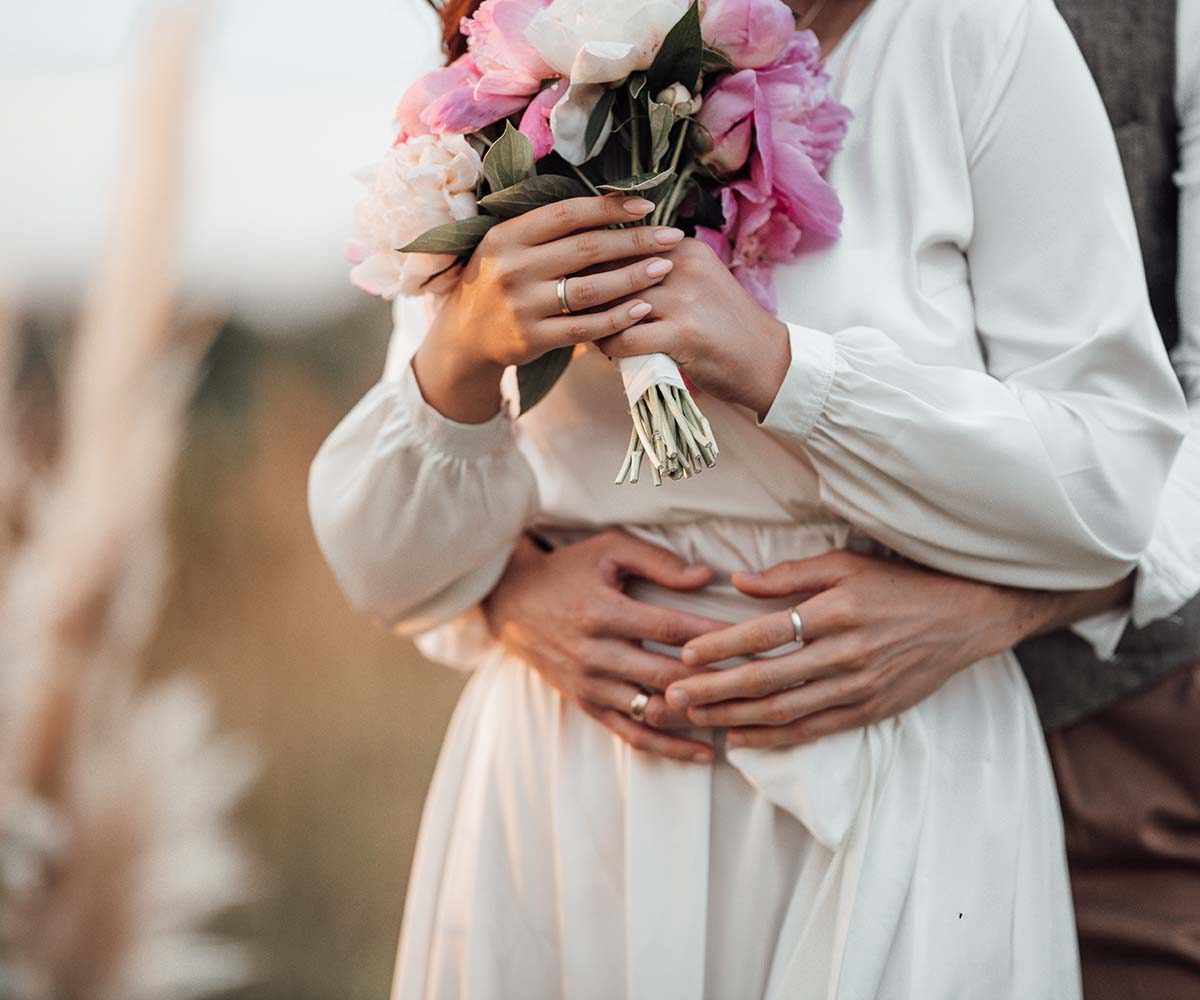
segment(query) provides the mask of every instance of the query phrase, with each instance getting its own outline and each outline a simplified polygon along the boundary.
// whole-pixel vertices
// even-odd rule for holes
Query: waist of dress
[[[846,521],[829,514],[821,513],[803,521],[769,522],[734,518],[710,517],[674,523],[595,525],[537,525],[533,530],[553,547],[579,542],[606,530],[617,529],[672,552],[691,563],[708,566],[715,572],[715,583],[727,582],[732,573],[738,571],[760,571],[782,562],[813,557],[832,550],[845,549],[880,555],[882,548],[867,536],[853,528]]]

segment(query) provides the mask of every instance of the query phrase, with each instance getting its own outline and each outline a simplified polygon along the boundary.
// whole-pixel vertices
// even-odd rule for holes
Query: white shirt
[[[1200,0],[1178,0],[1176,105],[1180,126],[1179,142],[1180,164],[1176,179],[1179,190],[1179,261],[1178,290],[1180,338],[1172,357],[1190,401],[1190,427],[1168,481],[1152,539],[1139,564],[1131,607],[1104,613],[1076,624],[1075,631],[1090,641],[1100,657],[1111,656],[1130,620],[1138,628],[1174,614],[1200,590]]]

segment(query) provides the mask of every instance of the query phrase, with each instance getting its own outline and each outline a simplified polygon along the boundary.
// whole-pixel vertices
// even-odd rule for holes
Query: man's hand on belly
[[[674,590],[696,590],[710,583],[712,572],[706,567],[689,565],[673,553],[616,530],[546,553],[526,538],[521,541],[500,582],[482,605],[493,635],[511,652],[523,659],[566,697],[635,748],[685,761],[712,762],[714,754],[710,744],[671,732],[692,725],[683,713],[668,708],[661,694],[670,683],[707,670],[642,648],[644,640],[675,646],[728,624],[636,601],[623,593],[626,579],[637,576]],[[630,716],[630,705],[640,690],[650,695],[642,723]]]
[[[944,574],[899,561],[839,552],[780,564],[760,573],[736,573],[732,580],[741,592],[758,597],[794,596],[802,624],[803,648],[776,656],[761,655],[795,640],[790,611],[775,612],[692,639],[683,649],[684,662],[695,668],[733,657],[758,657],[743,664],[674,682],[666,691],[667,703],[697,725],[727,726],[726,746],[791,746],[884,720],[927,698],[960,669],[1007,649],[1031,634],[1068,622],[1120,600],[1116,590],[1079,595],[1059,595],[994,586]]]

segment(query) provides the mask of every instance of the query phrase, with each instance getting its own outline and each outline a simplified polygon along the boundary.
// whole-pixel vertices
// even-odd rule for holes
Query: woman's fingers
[[[670,251],[684,238],[683,231],[673,227],[639,225],[622,229],[588,229],[522,252],[527,267],[533,274],[555,279],[563,274],[572,275],[596,265]]]
[[[650,310],[650,305],[640,299],[630,302],[623,302],[600,312],[557,316],[543,320],[539,325],[539,340],[547,351],[562,346],[567,346],[593,341],[614,331],[624,329],[639,322]]]
[[[865,706],[865,702],[831,709],[803,718],[784,726],[754,726],[727,730],[725,742],[727,747],[734,748],[742,746],[763,748],[795,746],[814,742],[827,736],[853,729],[858,729],[874,721],[873,715]]]
[[[855,662],[860,650],[852,636],[833,635],[812,643],[793,653],[755,659],[733,667],[716,670],[702,668],[692,677],[674,683],[665,691],[668,704],[678,709],[733,699],[760,698],[792,686],[841,672],[844,664]]]
[[[647,722],[640,722],[629,716],[630,705],[640,689],[632,685],[597,678],[589,682],[582,693],[581,704],[587,712],[636,749],[684,761],[711,762],[714,756],[712,747],[704,742],[661,731],[649,724],[649,705],[647,709]]]
[[[732,577],[733,585],[742,592],[756,597],[785,596],[791,594],[810,593],[834,587],[845,578],[860,557],[846,552],[838,551],[804,559],[779,563],[759,572],[735,572]]]
[[[667,646],[681,646],[695,638],[722,628],[726,623],[689,613],[648,604],[619,593],[614,600],[609,634],[628,639],[657,642]],[[695,672],[689,665],[681,665],[681,676],[689,676]],[[663,657],[678,665],[679,660]]]
[[[511,238],[528,247],[536,247],[564,237],[578,230],[603,228],[612,225],[627,224],[641,219],[654,208],[654,202],[635,196],[612,194],[571,198],[539,207],[500,224],[493,230],[503,230],[504,239]]]
[[[668,258],[654,257],[612,270],[600,271],[590,274],[572,274],[566,280],[564,290],[568,307],[574,312],[592,309],[644,290],[658,283],[669,273],[674,265]],[[552,314],[559,311],[556,282],[546,281],[547,298],[553,300],[546,311]]]
[[[593,639],[584,648],[584,657],[588,674],[592,676],[623,681],[660,695],[673,683],[696,675],[698,671],[683,664],[676,658],[652,652],[641,647],[637,642],[620,639]],[[672,716],[670,723],[682,725],[690,724],[681,712]],[[654,725],[669,725],[668,719],[653,718]]]
[[[751,656],[774,649],[794,641],[794,628],[788,610],[773,613],[702,635],[688,641],[681,654],[683,661],[689,665],[696,666],[715,663],[737,656]]]
[[[755,656],[795,641],[795,629],[790,609],[772,613],[705,634],[688,641],[681,654],[685,663],[694,666],[716,663],[729,658]],[[837,628],[840,621],[824,594],[819,594],[795,608],[801,620],[802,639],[806,642],[828,635]]]
[[[675,324],[669,321],[656,318],[638,326],[636,330],[620,331],[597,341],[596,346],[609,358],[630,357],[656,353],[664,353],[674,356],[676,347],[680,342],[678,329]]]
[[[868,677],[855,674],[841,675],[812,681],[756,699],[726,701],[693,707],[686,714],[692,725],[703,726],[779,726],[788,725],[802,718],[832,709],[861,704],[872,696]]]
[[[712,580],[713,572],[711,568],[700,564],[690,563],[672,551],[634,536],[622,533],[616,533],[616,543],[606,551],[604,558],[610,560],[616,578],[632,575],[646,579],[670,589],[693,590],[705,586]]]

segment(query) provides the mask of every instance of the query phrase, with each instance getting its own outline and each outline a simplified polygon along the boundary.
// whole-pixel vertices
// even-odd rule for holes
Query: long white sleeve
[[[1005,584],[1067,590],[1105,585],[1131,571],[1146,546],[1185,420],[1183,401],[1150,310],[1133,220],[1114,139],[1093,81],[1064,23],[1048,2],[1034,0],[1017,19],[999,71],[983,96],[966,136],[975,230],[965,250],[986,371],[913,361],[882,328],[856,327],[828,332],[789,322],[792,366],[762,426],[803,443],[820,476],[822,501],[896,551],[936,568]]]
[[[417,634],[456,616],[483,598],[500,578],[534,503],[536,491],[532,472],[516,447],[513,424],[506,409],[485,424],[469,425],[449,420],[424,400],[409,363],[428,325],[428,301],[396,300],[396,322],[384,375],[329,435],[311,465],[308,490],[310,513],[319,545],[349,601],[360,612],[370,614],[402,634]]]

